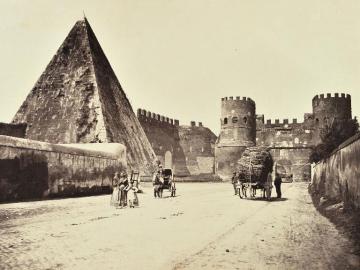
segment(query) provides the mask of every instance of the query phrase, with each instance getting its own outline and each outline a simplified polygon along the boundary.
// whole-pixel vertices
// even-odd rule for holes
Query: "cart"
[[[167,190],[170,191],[171,195],[171,197],[175,197],[176,193],[176,188],[174,180],[174,177],[172,169],[164,169],[161,176],[162,182],[161,186],[160,197],[162,197],[163,190]]]

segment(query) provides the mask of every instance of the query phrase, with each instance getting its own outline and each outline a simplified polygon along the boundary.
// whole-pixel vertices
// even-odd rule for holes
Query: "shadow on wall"
[[[48,189],[48,165],[45,155],[39,155],[31,154],[27,155],[21,154],[19,159],[17,156],[13,159],[0,159],[0,201],[5,201],[24,200],[37,198],[41,198]]]
[[[175,174],[180,177],[189,176],[190,172],[187,166],[186,157],[185,153],[180,143],[180,137],[179,130],[175,130],[173,138],[174,138],[174,145],[173,150],[174,148],[173,159],[173,166],[175,166]]]

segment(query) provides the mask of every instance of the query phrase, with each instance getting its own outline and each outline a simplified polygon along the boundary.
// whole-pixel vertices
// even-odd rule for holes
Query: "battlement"
[[[351,95],[343,93],[336,93],[332,94],[330,93],[325,94],[327,95],[323,94],[317,95],[313,97],[313,101],[317,100],[326,99],[347,99],[351,100]]]
[[[251,104],[254,106],[255,106],[255,100],[254,102],[251,98],[247,97],[243,97],[237,96],[235,97],[231,96],[229,97],[225,97],[221,99],[222,101],[222,103],[232,102],[236,101],[235,102]]]
[[[152,112],[142,109],[138,109],[137,112],[137,116],[139,120],[143,120],[147,121],[156,122],[163,124],[165,124],[175,126],[179,126],[179,120],[174,119],[160,115],[161,114],[156,114]]]
[[[297,124],[301,124],[303,123],[298,123],[298,122],[297,118],[293,118],[291,122],[290,123],[289,119],[282,119],[282,121],[281,123],[279,119],[271,120],[273,119],[267,119],[265,125],[267,126],[271,126],[275,125],[278,126],[283,125],[285,128],[285,125],[292,125]]]
[[[190,124],[191,127],[204,127],[202,122],[198,122],[198,126],[197,126],[195,121],[191,121]]]

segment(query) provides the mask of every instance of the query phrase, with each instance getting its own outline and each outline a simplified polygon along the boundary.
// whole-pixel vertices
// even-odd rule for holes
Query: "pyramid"
[[[53,143],[88,143],[115,142],[124,144],[127,148],[128,165],[131,169],[135,169],[148,174],[151,173],[156,156],[134,112],[130,103],[86,18],[76,23],[55,55],[52,59],[16,114],[13,119],[13,123],[28,123],[26,138]]]

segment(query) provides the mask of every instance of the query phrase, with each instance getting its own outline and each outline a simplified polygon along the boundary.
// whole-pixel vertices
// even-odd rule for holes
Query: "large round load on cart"
[[[268,149],[264,147],[248,147],[244,152],[242,156],[239,160],[237,165],[237,169],[239,177],[242,181],[247,182],[257,183],[258,182],[262,183],[266,181],[268,173],[272,170],[273,165],[273,161],[270,153]]]

